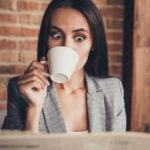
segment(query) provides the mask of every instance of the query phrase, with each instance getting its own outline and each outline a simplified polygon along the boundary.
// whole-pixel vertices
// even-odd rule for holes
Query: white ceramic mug
[[[47,54],[47,61],[49,72],[50,73],[45,75],[48,76],[55,82],[60,83],[64,83],[68,81],[71,77],[74,71],[79,60],[79,56],[77,52],[74,49],[63,46],[58,46],[50,49]]]

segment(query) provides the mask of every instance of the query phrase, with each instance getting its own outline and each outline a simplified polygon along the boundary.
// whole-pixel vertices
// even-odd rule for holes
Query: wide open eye
[[[63,38],[62,34],[59,32],[51,31],[50,34],[50,36],[54,39],[58,40]]]
[[[77,35],[75,38],[75,39],[77,42],[81,42],[85,40],[85,36],[81,35]]]

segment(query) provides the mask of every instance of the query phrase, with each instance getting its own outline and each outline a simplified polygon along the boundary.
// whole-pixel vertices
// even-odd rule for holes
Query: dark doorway
[[[125,94],[124,92],[126,109],[127,117],[127,131],[130,131],[131,127],[131,103],[132,85],[132,61],[133,43],[133,33],[134,15],[134,0],[125,0],[124,3],[125,8],[124,11],[124,46],[123,63],[123,83]]]

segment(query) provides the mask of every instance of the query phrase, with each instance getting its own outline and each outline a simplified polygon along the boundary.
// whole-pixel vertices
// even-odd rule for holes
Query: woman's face
[[[72,48],[79,54],[79,61],[77,66],[75,72],[80,70],[83,69],[83,68],[87,61],[89,53],[91,49],[92,45],[92,38],[88,23],[86,19],[82,13],[74,9],[70,8],[59,8],[54,11],[53,12],[51,20],[51,27],[49,33],[48,44],[48,48],[50,49],[57,46],[64,46]]]

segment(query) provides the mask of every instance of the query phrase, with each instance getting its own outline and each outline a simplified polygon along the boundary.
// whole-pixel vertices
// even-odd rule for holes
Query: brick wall
[[[6,110],[6,95],[7,91],[6,88],[9,77],[15,76],[22,73],[27,65],[34,59],[36,59],[37,41],[38,33],[42,15],[47,5],[50,0],[0,0],[0,110]],[[109,62],[110,74],[115,75],[121,78],[122,72],[122,56],[123,42],[122,44],[123,36],[123,11],[124,7],[123,4],[123,0],[93,0],[101,11],[105,24],[107,34],[109,53]]]

